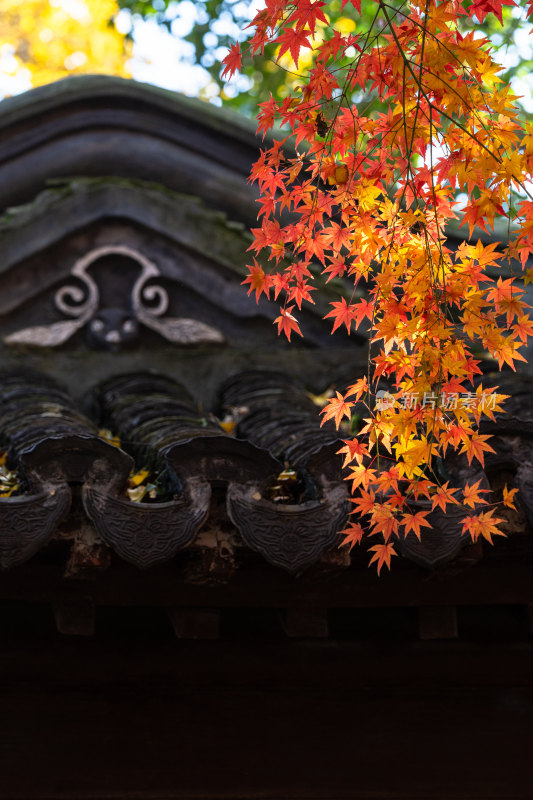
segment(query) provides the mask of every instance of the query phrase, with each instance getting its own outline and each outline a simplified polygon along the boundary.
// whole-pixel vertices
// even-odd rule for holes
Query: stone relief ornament
[[[71,497],[70,490],[66,483],[60,483],[52,487],[47,485],[40,493],[33,495],[23,495],[19,497],[2,498],[0,504],[0,523],[2,534],[0,538],[0,570],[6,570],[19,565],[28,560],[50,540],[58,523],[69,509]]]
[[[191,543],[208,515],[212,488],[205,481],[187,481],[184,496],[181,500],[155,504],[136,503],[113,495],[101,486],[84,486],[82,492],[84,508],[102,539],[113,548],[120,557],[141,569],[145,569],[173,558],[179,551]]]
[[[3,338],[7,345],[30,345],[38,347],[57,347],[67,341],[80,329],[87,325],[87,337],[89,345],[96,349],[118,350],[128,346],[138,338],[140,325],[144,325],[172,343],[184,345],[225,342],[222,333],[214,327],[195,319],[178,317],[165,317],[169,304],[168,292],[163,286],[148,282],[161,277],[160,269],[143,254],[128,246],[113,245],[95,248],[76,261],[70,272],[70,278],[78,281],[61,286],[55,293],[54,302],[56,309],[69,318],[46,325],[39,325],[18,330]],[[108,256],[119,256],[128,258],[140,266],[141,271],[133,286],[129,298],[120,298],[123,302],[122,307],[100,308],[100,292],[97,283],[87,270],[97,261]]]
[[[237,528],[243,541],[249,548],[258,552],[270,563],[293,574],[300,572],[318,561],[322,555],[338,541],[338,533],[345,524],[349,511],[345,484],[332,485],[325,491],[323,500],[293,505],[276,504],[262,498],[257,486],[229,483],[226,499],[228,516]]]

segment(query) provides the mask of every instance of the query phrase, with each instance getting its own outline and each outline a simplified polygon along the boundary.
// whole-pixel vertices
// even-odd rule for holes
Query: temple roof
[[[458,456],[440,465],[453,487],[476,481],[498,502],[504,485],[520,488],[517,510],[497,508],[506,534],[493,544],[460,536],[465,508],[432,512],[433,531],[419,542],[412,531],[399,545],[400,557],[378,577],[364,549],[338,546],[351,503],[337,450],[366,414],[362,404],[340,433],[318,416],[324,397],[364,372],[367,356],[366,336],[332,335],[323,315],[328,301],[343,285],[320,287],[315,305],[298,316],[306,338],[288,344],[276,336],[274,306],[247,296],[242,282],[256,213],[255,189],[245,180],[260,146],[250,123],[211,106],[122,79],[87,76],[67,80],[0,102],[0,624],[2,800],[250,800],[465,800],[530,798],[533,649],[533,428],[531,379],[523,375],[496,376],[485,361],[485,380],[511,396],[506,411],[481,431],[494,436],[483,467]]]
[[[453,605],[475,597],[485,604],[494,590],[494,570],[500,556],[516,577],[511,597],[520,604],[532,601],[524,566],[531,558],[530,418],[527,380],[513,389],[514,412],[491,429],[498,445],[483,469],[458,458],[445,465],[458,485],[477,480],[500,496],[502,478],[521,489],[522,505],[506,522],[509,539],[493,549],[467,543],[460,533],[462,514],[435,515],[436,533],[419,543],[413,533],[401,544],[399,564],[384,581],[367,570],[368,555],[337,546],[350,507],[338,451],[340,439],[353,433],[320,426],[319,399],[361,373],[367,361],[366,335],[333,334],[324,318],[329,300],[342,284],[320,286],[315,304],[299,314],[305,338],[289,345],[275,335],[275,306],[247,296],[242,284],[256,206],[255,189],[245,180],[260,145],[250,123],[205,104],[119,78],[90,76],[69,79],[2,102],[0,109],[0,204],[1,292],[0,303],[0,431],[10,476],[0,506],[4,537],[0,542],[0,596],[11,597],[19,577],[31,597],[34,578],[48,598],[63,584],[90,586],[89,594],[102,603],[133,569],[157,603],[156,575],[161,576],[161,604],[217,607],[274,604],[301,606],[312,587],[315,607],[371,605],[377,603],[439,607],[447,591]],[[503,571],[495,581],[505,597]],[[131,602],[125,580],[123,602]],[[478,583],[467,577],[477,571]]]

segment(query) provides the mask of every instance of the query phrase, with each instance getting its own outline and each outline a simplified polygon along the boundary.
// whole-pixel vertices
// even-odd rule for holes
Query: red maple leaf
[[[302,47],[310,47],[309,41],[306,35],[310,33],[309,29],[296,29],[288,27],[282,34],[278,36],[277,40],[280,45],[280,49],[278,55],[278,60],[288,51],[289,51],[296,67],[298,65],[299,55]]]
[[[258,303],[260,295],[264,292],[268,299],[270,289],[272,285],[272,275],[266,274],[260,265],[259,266],[254,258],[254,265],[248,267],[249,271],[248,277],[242,281],[242,284],[250,284],[248,291],[249,296],[253,290],[256,295],[256,300]]]
[[[333,310],[326,314],[324,318],[333,317],[335,321],[332,329],[332,333],[342,325],[344,324],[348,333],[350,332],[350,327],[353,320],[353,311],[351,305],[348,304],[344,297],[340,301],[331,303],[334,307]]]
[[[221,78],[224,79],[226,73],[230,79],[236,71],[241,69],[242,61],[242,54],[240,49],[240,45],[236,43],[231,46],[229,52],[222,61],[224,68],[221,74]]]
[[[502,13],[502,5],[513,6],[517,5],[514,0],[472,0],[472,4],[467,10],[467,12],[470,17],[475,16],[481,24],[489,13],[493,13],[502,25],[503,24]]]
[[[300,330],[298,322],[291,312],[294,306],[291,306],[286,308],[280,308],[280,315],[274,320],[274,324],[278,324],[278,335],[282,332],[286,335],[289,341],[290,341],[293,330],[301,336],[303,335]]]

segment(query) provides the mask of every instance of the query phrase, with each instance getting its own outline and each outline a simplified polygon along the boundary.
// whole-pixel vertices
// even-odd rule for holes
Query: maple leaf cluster
[[[251,173],[261,192],[258,226],[253,232],[254,261],[244,282],[258,299],[262,294],[282,301],[277,323],[279,333],[302,335],[297,316],[303,302],[313,303],[314,262],[327,280],[341,279],[352,288],[331,307],[332,332],[342,327],[349,333],[364,324],[370,331],[371,382],[364,379],[331,399],[323,414],[339,426],[358,400],[365,401],[369,414],[357,439],[341,448],[352,487],[355,520],[343,533],[350,548],[368,535],[382,539],[370,548],[379,571],[395,554],[394,541],[412,531],[419,538],[431,510],[459,504],[466,510],[462,530],[474,540],[502,533],[493,509],[478,511],[484,501],[477,486],[452,487],[438,479],[432,465],[450,449],[482,464],[491,444],[477,431],[481,416],[498,412],[505,397],[484,389],[475,379],[481,372],[475,349],[487,352],[501,367],[524,359],[519,350],[533,331],[526,306],[512,278],[497,276],[502,264],[524,267],[533,250],[533,200],[526,190],[533,172],[533,126],[520,124],[512,90],[501,83],[488,39],[460,31],[460,18],[469,16],[481,22],[489,13],[501,20],[502,0],[413,0],[395,8],[382,0],[377,0],[374,21],[367,31],[345,34],[330,25],[324,0],[268,0],[252,22],[254,34],[246,45],[249,56],[262,51],[267,43],[277,44],[277,61],[289,58],[300,72],[301,84],[285,98],[261,103],[257,126],[264,136],[277,122],[285,133],[263,150]],[[506,248],[471,240],[476,230],[488,231],[502,214],[509,217],[512,236]],[[454,253],[446,244],[445,226],[458,215],[471,236]],[[384,409],[372,405],[381,378],[394,388],[393,401]],[[233,47],[225,62],[228,75],[239,65],[239,50]],[[470,402],[452,405],[445,399],[452,394],[470,396]],[[358,0],[342,0],[355,16],[361,13]],[[464,210],[456,210],[458,191],[469,197]],[[429,511],[416,506],[420,496],[431,502]]]

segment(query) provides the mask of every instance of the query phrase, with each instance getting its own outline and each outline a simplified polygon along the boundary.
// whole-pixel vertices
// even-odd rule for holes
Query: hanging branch
[[[533,249],[533,206],[526,189],[533,167],[533,129],[521,127],[511,88],[500,84],[488,39],[460,33],[459,22],[465,14],[482,21],[490,10],[501,20],[501,4],[492,1],[424,0],[395,6],[380,0],[368,31],[346,35],[328,23],[327,4],[321,0],[269,0],[253,21],[254,34],[246,46],[250,54],[261,52],[267,43],[277,45],[277,62],[298,72],[302,85],[281,101],[271,99],[259,107],[258,128],[264,134],[278,121],[287,134],[263,152],[251,172],[261,191],[261,209],[252,247],[257,255],[244,282],[258,299],[262,293],[283,301],[276,322],[280,333],[301,335],[297,316],[303,302],[312,302],[313,276],[311,262],[320,262],[322,275],[353,281],[354,293],[331,303],[332,330],[371,325],[369,374],[332,399],[323,411],[324,421],[350,419],[355,402],[363,400],[369,413],[361,432],[341,448],[352,489],[355,520],[343,533],[349,546],[376,535],[380,541],[369,548],[378,571],[395,556],[394,541],[412,531],[419,537],[431,510],[459,504],[468,510],[461,529],[474,540],[502,535],[494,503],[479,511],[485,501],[477,483],[461,489],[451,487],[434,466],[451,450],[484,464],[484,452],[493,452],[487,437],[477,431],[480,418],[501,410],[505,396],[471,381],[481,372],[474,348],[484,349],[502,366],[525,360],[519,351],[533,330],[514,280],[489,277],[486,269],[497,270],[505,253],[496,244],[463,243],[455,255],[446,247],[446,223],[459,216],[472,237],[476,228],[487,231],[498,217],[515,215],[506,254],[524,264]],[[375,402],[379,379],[386,378],[394,388],[386,405]],[[230,75],[240,66],[241,53],[235,45],[224,62]],[[455,212],[457,190],[469,197],[464,211]],[[353,14],[360,14],[359,0],[342,3]],[[511,508],[514,491],[505,489],[503,502]],[[355,287],[366,286],[367,298],[356,298]],[[430,508],[422,511],[416,501],[428,500]],[[283,211],[292,211],[290,223],[283,222]],[[377,99],[383,110],[372,111]],[[525,278],[533,282],[533,270]]]

